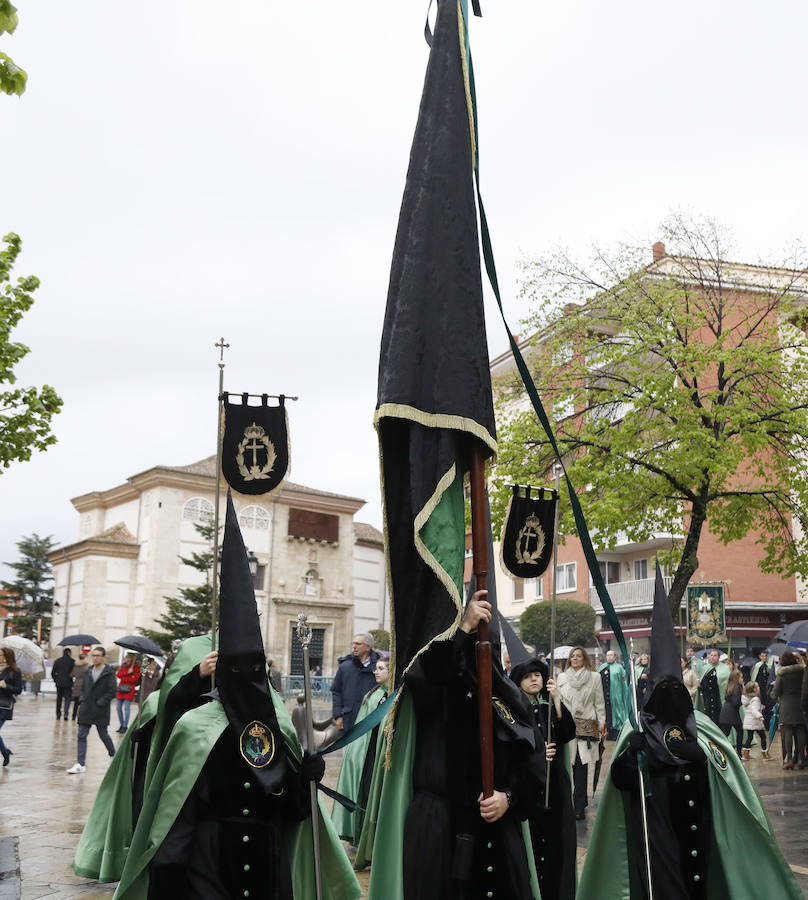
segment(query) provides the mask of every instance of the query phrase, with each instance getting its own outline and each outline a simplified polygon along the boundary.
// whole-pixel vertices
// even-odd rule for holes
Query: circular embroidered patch
[[[664,733],[664,741],[666,748],[674,757],[679,758],[677,751],[679,745],[685,742],[686,738],[680,726],[669,726]]]
[[[515,720],[508,707],[498,698],[494,697],[492,700],[494,708],[501,719],[512,725],[515,721]]]
[[[240,737],[240,751],[242,756],[248,764],[256,768],[263,768],[271,762],[275,753],[275,741],[271,730],[264,724],[255,719],[245,727]]]
[[[709,745],[714,758],[720,769],[726,770],[728,764],[726,755],[723,752],[716,744],[711,741],[710,740]]]

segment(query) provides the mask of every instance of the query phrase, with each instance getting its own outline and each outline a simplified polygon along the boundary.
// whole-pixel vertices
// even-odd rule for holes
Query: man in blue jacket
[[[338,669],[332,684],[332,713],[336,726],[345,731],[350,730],[354,723],[365,694],[376,686],[374,672],[376,663],[380,657],[373,649],[373,639],[371,634],[362,633],[355,636],[352,643],[352,654],[339,658]]]

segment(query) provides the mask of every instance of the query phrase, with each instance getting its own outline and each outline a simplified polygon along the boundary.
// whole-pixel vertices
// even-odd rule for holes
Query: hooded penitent
[[[682,679],[680,651],[677,643],[667,595],[664,588],[660,567],[657,565],[650,645],[649,681],[640,712],[640,725],[646,737],[647,751],[653,762],[673,766],[682,765],[700,755],[697,744],[697,728],[691,699]]]
[[[231,495],[229,491],[222,552],[220,595],[219,656],[216,671],[216,685],[232,732],[242,758],[252,769],[257,780],[266,793],[277,793],[282,789],[286,768],[286,755],[271,696],[266,671],[266,665],[252,578]]]

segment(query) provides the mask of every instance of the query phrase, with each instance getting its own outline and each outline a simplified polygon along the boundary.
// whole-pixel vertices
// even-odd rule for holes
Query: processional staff
[[[638,765],[639,787],[646,868],[646,872],[648,883],[648,900],[653,900],[653,888],[651,876],[651,870],[649,836],[644,774],[638,758]],[[636,681],[634,645],[633,638],[630,638],[631,682],[633,705],[637,727],[641,730]]]
[[[556,631],[557,570],[558,566],[558,544],[560,497],[560,480],[563,468],[559,460],[555,462],[554,467],[556,502],[554,513],[553,554],[551,604],[550,651],[548,670],[548,679],[554,677],[554,662]],[[552,714],[554,707],[554,703],[551,697],[547,713],[547,740],[552,741]],[[545,808],[549,808],[550,778],[550,772],[551,760],[547,760],[546,784],[545,789]]]
[[[486,798],[493,796],[494,786],[493,732],[492,705],[492,659],[488,622],[480,620],[477,627],[476,662],[477,667],[482,787],[482,796]],[[472,536],[473,568],[478,591],[487,589],[489,532],[486,511],[485,484],[485,460],[482,445],[476,440],[472,450],[470,469]]]
[[[213,345],[221,351],[218,366],[219,372],[217,402],[217,451],[215,497],[214,512],[214,533],[212,571],[211,619],[211,649],[216,650],[217,602],[219,519],[220,512],[222,435],[223,420],[221,406],[223,401],[224,379],[224,350],[230,346],[222,336],[219,342]],[[215,670],[211,675],[213,687],[215,685]]]
[[[312,693],[311,687],[309,646],[313,632],[307,623],[307,616],[303,613],[298,613],[297,637],[303,649],[304,690],[306,714],[306,727],[307,749],[310,754],[314,752]],[[317,783],[311,780],[310,787],[311,814],[315,871],[316,900],[321,900],[322,893],[320,863],[319,824],[319,808],[317,796]]]

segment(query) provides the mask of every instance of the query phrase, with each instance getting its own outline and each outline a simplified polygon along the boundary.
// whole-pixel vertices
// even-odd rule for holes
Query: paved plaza
[[[111,898],[116,885],[100,885],[74,875],[71,868],[73,854],[109,759],[94,729],[88,742],[87,773],[70,777],[64,771],[76,761],[76,723],[55,720],[55,697],[21,695],[12,721],[3,725],[3,738],[14,753],[9,767],[0,769],[0,900],[13,900]],[[760,792],[786,859],[795,871],[804,893],[808,890],[808,829],[805,824],[808,807],[808,772],[783,772],[778,762],[751,762],[749,771]],[[579,823],[579,857],[582,861],[596,805],[591,802],[587,822]],[[327,756],[326,783],[335,787],[341,752]],[[759,885],[760,896],[770,896],[765,885]],[[367,873],[360,873],[360,882],[367,887]],[[779,742],[775,743],[774,756],[780,756]],[[750,852],[750,847],[739,847],[738,852]],[[112,734],[117,745],[120,735]]]

